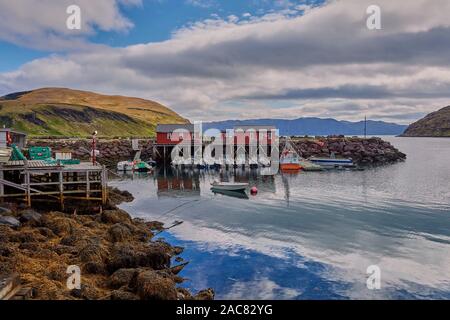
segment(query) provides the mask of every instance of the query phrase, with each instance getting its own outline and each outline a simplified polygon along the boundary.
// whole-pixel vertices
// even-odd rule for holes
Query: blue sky
[[[450,2],[446,0],[412,0],[405,6],[401,1],[377,0],[382,14],[382,29],[373,31],[367,28],[367,8],[374,3],[370,0],[96,0],[0,1],[0,94],[42,87],[66,87],[103,93],[142,97],[163,103],[191,120],[217,120],[265,117],[292,118],[306,116],[349,120],[374,119],[407,124],[450,103],[450,22],[446,14],[450,11]],[[66,28],[67,6],[76,3],[82,10],[82,28],[78,32]]]
[[[232,15],[239,16],[250,14],[254,16],[261,16],[268,13],[286,9],[295,5],[306,4],[322,4],[323,0],[290,1],[254,0],[246,1],[238,0],[143,0],[140,5],[134,6],[119,4],[121,13],[135,25],[130,30],[121,32],[113,31],[104,31],[97,29],[97,33],[87,38],[90,42],[107,45],[113,47],[122,47],[135,44],[163,41],[169,39],[174,31],[187,25],[210,18],[226,18]],[[52,50],[36,50],[0,40],[0,50],[1,54],[0,65],[0,71],[10,71],[31,60],[51,54]]]

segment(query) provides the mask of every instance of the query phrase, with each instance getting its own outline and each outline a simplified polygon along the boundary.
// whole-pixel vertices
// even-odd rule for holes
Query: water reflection
[[[450,159],[450,140],[395,139],[394,144],[408,154],[408,162],[358,172],[322,172],[291,175],[261,176],[255,171],[213,171],[175,174],[160,172],[146,179],[125,180],[114,182],[133,193],[137,199],[132,203],[123,205],[125,209],[137,216],[169,223],[179,219],[185,222],[162,236],[186,247],[183,257],[192,261],[182,274],[193,281],[186,284],[196,289],[215,287],[219,298],[287,298],[291,299],[314,298],[450,298],[450,195],[448,185],[450,174],[446,159]],[[209,185],[215,179],[244,182],[258,186],[259,194],[248,199],[231,198],[225,195],[213,195]],[[366,267],[373,264],[380,266],[382,273],[382,291],[371,291],[366,288]],[[161,192],[176,195],[170,197],[160,196]]]

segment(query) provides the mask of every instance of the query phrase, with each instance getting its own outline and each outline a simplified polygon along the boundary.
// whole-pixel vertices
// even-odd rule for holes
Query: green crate
[[[30,147],[29,150],[29,156],[31,160],[47,160],[52,158],[51,148],[49,147]]]

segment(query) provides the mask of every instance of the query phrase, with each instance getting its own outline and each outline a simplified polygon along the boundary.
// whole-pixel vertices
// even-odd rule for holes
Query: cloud
[[[0,40],[10,42],[27,47],[44,50],[60,50],[90,48],[92,45],[85,41],[85,37],[94,34],[96,30],[109,31],[128,31],[134,24],[120,13],[119,5],[132,6],[141,5],[141,0],[97,0],[93,1],[87,0],[60,0],[56,1],[48,0],[18,0],[12,1],[2,0],[0,4]],[[74,4],[78,5],[81,10],[81,30],[69,30],[66,25],[66,21],[69,16],[66,11],[67,7]]]
[[[191,24],[175,31],[169,40],[120,48],[96,47],[82,53],[59,54],[33,61],[12,72],[0,74],[0,93],[46,86],[65,86],[108,93],[133,95],[157,100],[170,106],[192,120],[202,120],[269,116],[287,118],[306,116],[335,117],[341,119],[358,120],[366,114],[377,119],[398,121],[404,123],[450,103],[450,22],[445,14],[450,11],[450,2],[445,0],[414,0],[406,5],[397,1],[378,0],[382,15],[382,30],[371,31],[366,28],[366,8],[373,2],[366,0],[329,1],[324,6],[293,6],[261,16],[232,16],[222,19],[215,17]],[[114,20],[110,14],[101,27],[124,30],[129,27],[125,20],[121,23]]]

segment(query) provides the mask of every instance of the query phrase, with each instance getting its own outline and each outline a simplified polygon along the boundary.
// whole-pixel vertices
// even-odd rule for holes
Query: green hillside
[[[184,123],[188,121],[166,107],[153,101],[136,98],[132,98],[120,96],[110,96],[77,90],[54,88],[46,88],[25,92],[13,93],[0,98],[0,125],[13,128],[27,133],[32,137],[54,136],[75,137],[82,137],[89,136],[94,130],[98,130],[98,135],[102,137],[142,137],[155,136],[156,123]]]

